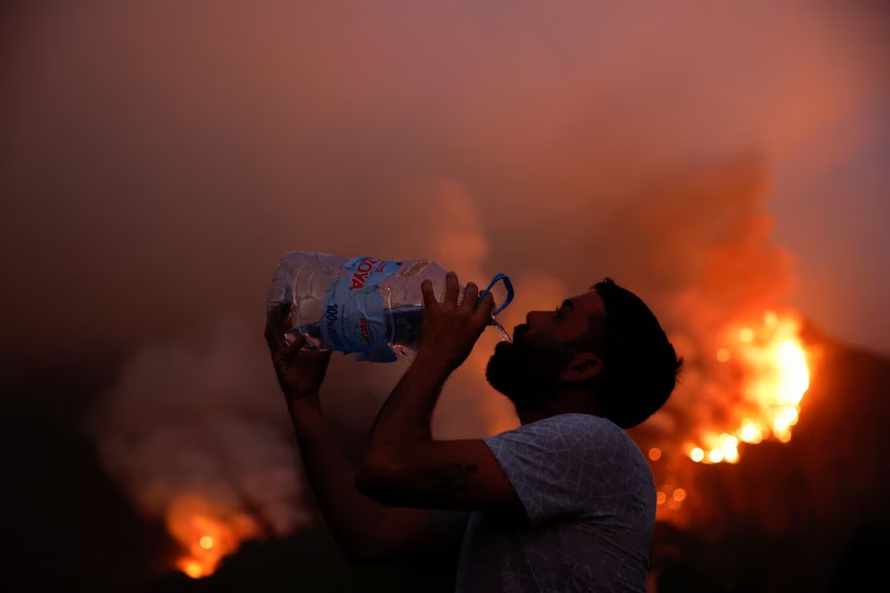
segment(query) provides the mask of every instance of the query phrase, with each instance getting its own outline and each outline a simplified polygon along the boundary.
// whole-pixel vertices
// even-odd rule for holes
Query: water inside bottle
[[[401,307],[391,310],[391,323],[390,332],[391,345],[404,353],[415,349],[419,346],[424,307],[420,306],[411,306],[409,307]],[[326,350],[320,330],[320,324],[316,322],[302,325],[289,331],[285,335],[288,343],[293,343],[299,333],[306,337],[305,350]],[[512,344],[512,338],[505,328],[493,317],[489,324],[497,330],[501,340]]]

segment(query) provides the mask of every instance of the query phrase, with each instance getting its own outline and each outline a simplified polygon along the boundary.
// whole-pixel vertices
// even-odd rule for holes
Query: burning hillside
[[[791,442],[793,429],[798,423],[810,382],[811,370],[817,359],[817,347],[808,345],[803,338],[799,318],[792,311],[766,311],[758,325],[751,323],[730,325],[722,332],[724,345],[715,352],[713,365],[715,372],[727,376],[732,389],[726,391],[726,405],[711,423],[698,426],[679,438],[663,442],[646,434],[644,426],[640,441],[647,450],[658,485],[658,519],[683,525],[696,521],[694,505],[689,509],[688,498],[701,500],[701,493],[696,490],[699,474],[710,470],[700,466],[744,463],[743,453],[764,442],[783,444]]]
[[[780,316],[775,311],[767,311],[759,325],[732,326],[725,331],[725,344],[714,355],[721,365],[731,367],[727,372],[738,377],[741,397],[731,417],[740,419],[723,431],[702,429],[697,441],[686,448],[689,456],[694,462],[715,463],[735,463],[739,461],[738,446],[740,442],[756,444],[769,437],[784,442],[790,441],[792,428],[798,421],[801,400],[809,387],[809,374],[807,355],[799,336],[799,323],[791,312]]]

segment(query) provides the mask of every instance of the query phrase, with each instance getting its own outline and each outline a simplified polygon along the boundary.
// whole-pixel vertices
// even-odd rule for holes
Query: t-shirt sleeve
[[[628,487],[627,472],[631,470],[631,456],[629,446],[635,446],[624,432],[609,421],[589,415],[573,414],[556,416],[526,425],[484,440],[492,451],[516,492],[532,524],[564,516],[586,516],[611,513],[611,501],[626,493]]]

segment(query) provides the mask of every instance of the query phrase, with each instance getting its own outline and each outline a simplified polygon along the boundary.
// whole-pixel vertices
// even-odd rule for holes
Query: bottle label
[[[360,352],[371,352],[390,353],[387,317],[383,296],[379,289],[379,283],[396,272],[401,266],[401,262],[368,257],[349,259],[344,265],[348,273],[335,283],[327,292],[324,303],[324,312],[320,328],[323,340],[331,348],[345,353]]]

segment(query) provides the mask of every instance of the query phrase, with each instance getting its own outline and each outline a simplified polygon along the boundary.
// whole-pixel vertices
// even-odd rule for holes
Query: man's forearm
[[[317,502],[334,537],[346,556],[354,560],[360,560],[367,556],[377,537],[382,517],[387,513],[388,508],[361,494],[355,487],[355,472],[343,453],[337,439],[325,420],[317,398],[288,401],[288,405],[296,432],[307,477],[316,496]]]
[[[377,416],[371,432],[369,447],[369,455],[397,452],[418,443],[431,440],[431,418],[443,385],[450,374],[450,369],[438,360],[419,355],[384,404]]]

